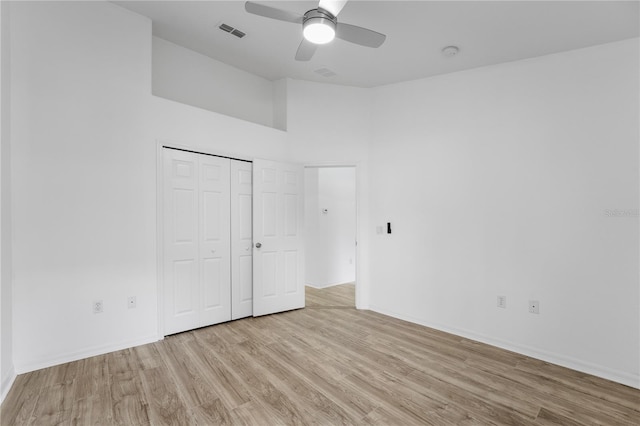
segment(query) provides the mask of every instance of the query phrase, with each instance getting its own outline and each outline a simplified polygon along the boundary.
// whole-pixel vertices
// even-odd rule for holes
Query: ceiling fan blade
[[[302,42],[300,44],[296,53],[295,59],[298,61],[309,61],[313,56],[318,46],[318,45],[310,42],[303,38]]]
[[[347,0],[320,0],[319,4],[319,8],[321,8],[331,13],[335,17],[338,15],[347,2]]]
[[[302,24],[303,20],[303,16],[301,16],[295,13],[250,1],[245,2],[245,10],[250,13],[269,18],[288,22]]]
[[[336,29],[336,37],[349,42],[368,47],[376,48],[381,46],[384,42],[386,38],[386,35],[361,27],[353,25],[341,23],[338,23]]]

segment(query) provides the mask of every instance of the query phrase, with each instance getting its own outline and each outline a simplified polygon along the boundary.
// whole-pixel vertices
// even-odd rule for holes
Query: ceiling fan
[[[269,18],[298,24],[302,24],[304,37],[298,48],[295,59],[299,61],[309,61],[319,45],[328,43],[336,37],[349,42],[368,47],[376,48],[382,45],[386,38],[386,35],[358,26],[338,22],[337,16],[345,5],[348,0],[320,0],[317,8],[307,11],[304,15],[250,1],[245,2],[245,10],[250,13]]]

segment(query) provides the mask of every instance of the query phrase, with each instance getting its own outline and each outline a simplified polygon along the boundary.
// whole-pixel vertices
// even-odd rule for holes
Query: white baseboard
[[[70,362],[116,351],[155,342],[159,340],[158,335],[154,335],[143,338],[130,341],[125,341],[115,344],[92,347],[79,351],[58,355],[49,359],[34,360],[23,363],[17,362],[14,359],[15,368],[18,374],[21,374]]]
[[[0,385],[0,402],[1,404],[4,400],[16,379],[17,375],[13,366],[8,373],[6,377],[2,378]]]
[[[431,323],[409,316],[401,314],[382,308],[375,306],[370,306],[371,310],[385,315],[466,338],[521,354],[526,356],[585,373],[629,386],[640,390],[640,376],[598,365],[563,355],[543,350],[498,339],[468,330]]]

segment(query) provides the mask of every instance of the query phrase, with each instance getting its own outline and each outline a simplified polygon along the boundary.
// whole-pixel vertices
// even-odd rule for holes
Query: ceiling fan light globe
[[[325,44],[331,42],[335,37],[335,23],[325,18],[310,18],[304,22],[303,31],[304,38],[310,42],[316,44]]]

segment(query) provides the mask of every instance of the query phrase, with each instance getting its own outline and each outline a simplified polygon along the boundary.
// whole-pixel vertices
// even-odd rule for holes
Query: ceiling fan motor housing
[[[303,23],[310,19],[319,18],[323,18],[331,22],[335,25],[337,20],[335,16],[334,16],[329,12],[321,8],[318,8],[309,10],[305,13],[303,19]]]
[[[337,19],[330,13],[320,8],[316,8],[306,12],[303,18],[303,31],[305,38],[314,43],[319,44],[324,44],[330,42],[334,37],[337,23]]]

